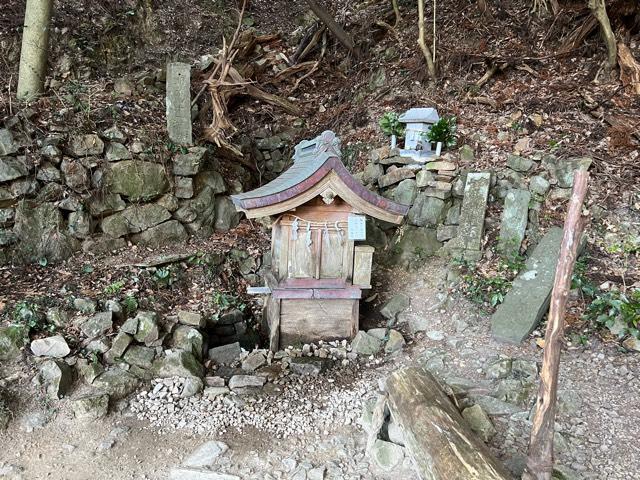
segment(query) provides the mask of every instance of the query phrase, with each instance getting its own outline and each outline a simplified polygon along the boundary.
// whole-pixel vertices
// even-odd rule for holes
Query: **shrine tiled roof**
[[[245,212],[249,218],[272,215],[294,208],[329,189],[348,203],[365,213],[378,218],[399,224],[408,210],[409,206],[398,204],[380,196],[361,185],[347,170],[340,159],[339,152],[339,143],[333,132],[324,132],[321,136],[313,140],[302,142],[296,149],[295,160],[292,166],[278,177],[267,184],[251,191],[230,196],[237,210]]]

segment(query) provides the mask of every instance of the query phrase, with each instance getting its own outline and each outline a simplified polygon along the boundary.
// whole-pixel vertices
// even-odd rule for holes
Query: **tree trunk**
[[[433,55],[431,51],[426,43],[425,37],[424,14],[424,0],[418,0],[418,22],[419,32],[418,43],[426,60],[428,72],[431,79],[435,81],[436,77],[436,69],[435,64],[433,59]],[[435,30],[434,32],[434,38],[435,36]]]
[[[425,368],[409,367],[395,371],[387,381],[388,404],[392,417],[403,428],[406,447],[413,458],[421,479],[426,480],[506,480],[512,478],[505,468],[493,457],[483,442],[472,432],[459,412],[431,374]]]
[[[550,480],[553,469],[553,443],[558,377],[562,341],[564,336],[564,319],[568,294],[570,289],[572,273],[578,252],[583,229],[583,223],[581,215],[583,203],[587,189],[588,172],[580,170],[575,172],[573,192],[565,222],[564,231],[555,277],[546,332],[540,384],[537,400],[537,406],[532,428],[527,464],[521,480]]]
[[[607,65],[609,70],[613,70],[617,64],[617,48],[615,36],[612,30],[605,4],[605,0],[589,0],[588,5],[593,15],[598,21],[600,24],[603,37],[607,50]]]
[[[53,0],[27,0],[25,14],[17,91],[17,98],[21,100],[30,100],[42,93],[46,74],[49,31]]]

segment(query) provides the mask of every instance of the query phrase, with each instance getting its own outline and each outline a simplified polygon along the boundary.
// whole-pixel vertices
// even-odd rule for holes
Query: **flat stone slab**
[[[205,443],[199,447],[184,461],[183,466],[188,467],[193,467],[197,468],[202,467],[209,467],[213,466],[217,459],[228,450],[228,446],[222,442],[212,440]]]
[[[525,235],[528,219],[528,211],[531,198],[531,193],[526,190],[519,190],[515,189],[508,192],[505,201],[502,217],[499,238],[498,250],[504,254],[509,255],[515,255],[519,253],[520,247]]]
[[[460,214],[459,225],[457,236],[446,244],[445,249],[453,254],[462,258],[468,258],[472,260],[476,258],[475,253],[480,252],[488,195],[490,184],[491,174],[487,172],[468,173],[464,192],[464,196]]]
[[[504,301],[498,308],[492,317],[492,335],[498,340],[513,343],[518,343],[528,336],[548,310],[563,233],[561,228],[554,227],[543,237],[526,263],[525,267],[516,278]]]

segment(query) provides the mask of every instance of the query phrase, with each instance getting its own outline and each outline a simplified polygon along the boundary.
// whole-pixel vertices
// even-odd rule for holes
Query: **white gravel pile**
[[[149,421],[152,425],[167,429],[187,429],[197,433],[210,432],[220,434],[232,429],[240,432],[247,427],[253,427],[281,438],[288,436],[307,433],[326,434],[337,426],[353,424],[360,417],[364,401],[376,391],[377,381],[364,377],[362,372],[350,370],[352,376],[359,377],[346,386],[337,384],[336,379],[348,374],[342,369],[336,369],[316,377],[289,377],[290,382],[277,386],[270,384],[255,395],[239,395],[233,392],[216,396],[198,395],[187,398],[180,398],[185,380],[178,378],[153,380],[151,390],[140,392],[129,406],[139,419]]]

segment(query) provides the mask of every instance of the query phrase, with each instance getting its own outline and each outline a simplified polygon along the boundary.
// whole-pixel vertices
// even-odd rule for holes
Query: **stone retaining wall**
[[[133,140],[115,126],[96,134],[74,135],[53,132],[44,136],[28,135],[30,122],[14,116],[0,132],[0,260],[14,259],[28,261],[40,260],[59,261],[69,257],[76,250],[103,252],[125,247],[127,240],[135,244],[153,246],[185,240],[190,234],[208,235],[214,231],[226,231],[236,226],[240,217],[226,194],[241,190],[243,185],[222,179],[217,162],[206,147],[182,149],[167,158],[151,153],[143,143]]]

